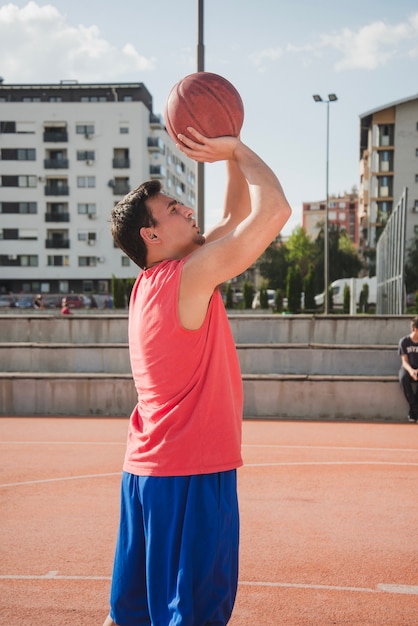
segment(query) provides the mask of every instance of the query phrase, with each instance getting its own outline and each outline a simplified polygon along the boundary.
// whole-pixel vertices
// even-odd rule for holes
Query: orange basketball
[[[166,127],[169,134],[174,141],[178,142],[177,134],[181,133],[193,138],[187,131],[187,126],[192,126],[207,137],[232,136],[238,136],[241,130],[244,118],[244,109],[241,97],[237,90],[228,80],[217,74],[206,72],[198,72],[187,76],[181,80],[172,88],[166,101],[164,115]]]

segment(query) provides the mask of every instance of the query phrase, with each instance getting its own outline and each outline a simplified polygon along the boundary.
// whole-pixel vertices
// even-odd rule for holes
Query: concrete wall
[[[230,321],[237,347],[243,377],[245,417],[307,419],[347,419],[396,421],[405,420],[408,406],[401,393],[397,379],[400,360],[397,351],[398,340],[409,332],[410,317],[358,316],[326,316],[230,315]],[[0,361],[2,365],[0,377],[0,415],[99,415],[128,416],[137,400],[131,374],[127,341],[128,320],[126,314],[76,314],[70,317],[62,317],[52,314],[34,314],[13,316],[0,314]]]

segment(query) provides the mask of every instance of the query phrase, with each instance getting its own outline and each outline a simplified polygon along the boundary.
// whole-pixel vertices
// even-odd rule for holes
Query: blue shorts
[[[231,615],[237,590],[238,570],[239,521],[236,476],[236,469],[227,472],[179,477],[142,477],[123,472],[121,491],[121,514],[112,581],[110,602],[111,608],[110,615],[118,626],[150,625],[155,626],[225,626]]]

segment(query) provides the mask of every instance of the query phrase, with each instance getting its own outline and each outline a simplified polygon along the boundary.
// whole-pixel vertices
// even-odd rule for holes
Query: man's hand
[[[178,134],[179,143],[175,144],[182,152],[192,159],[199,162],[214,162],[234,159],[234,152],[236,148],[240,143],[239,139],[235,137],[229,137],[207,138],[192,127],[188,127],[188,131],[196,137],[196,142],[183,134]]]

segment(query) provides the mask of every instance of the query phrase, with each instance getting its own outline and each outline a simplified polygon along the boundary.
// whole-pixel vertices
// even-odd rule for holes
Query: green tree
[[[231,283],[227,283],[226,288],[225,301],[225,305],[227,309],[233,309],[233,293],[231,285]]]
[[[124,309],[126,306],[126,291],[124,281],[124,279],[118,278],[112,275],[111,287],[113,308],[120,309]]]
[[[300,268],[297,266],[290,266],[288,270],[286,290],[286,293],[288,301],[287,307],[289,312],[294,314],[299,312],[301,308],[302,278]]]
[[[292,265],[298,265],[303,280],[306,276],[310,268],[314,261],[315,255],[314,256],[315,251],[313,243],[310,237],[306,233],[302,226],[297,226],[292,232],[286,244],[288,262]]]
[[[281,313],[282,313],[283,309],[283,295],[281,290],[276,288],[275,293],[275,304],[274,308],[276,312]]]
[[[308,272],[305,277],[303,282],[304,300],[304,306],[305,310],[315,310],[315,297],[316,293],[315,284],[315,276],[312,263],[309,266]]]
[[[257,261],[257,266],[262,277],[267,281],[268,287],[275,290],[280,289],[285,292],[287,271],[289,264],[287,257],[287,247],[279,238],[271,244]]]
[[[407,256],[405,268],[405,278],[407,293],[411,293],[418,290],[418,235],[412,241],[408,248],[407,252]]]
[[[343,297],[343,311],[346,315],[350,312],[350,288],[347,282],[344,286]]]
[[[337,226],[331,225],[329,232],[328,246],[329,250],[329,283],[341,278],[357,277],[363,266],[357,251],[346,233],[341,231]],[[325,292],[324,281],[324,226],[323,224],[315,241],[315,255],[316,261],[314,269],[318,289],[317,293]]]
[[[268,309],[269,305],[268,304],[268,296],[267,287],[263,285],[260,289],[260,308],[263,309]]]
[[[254,289],[252,283],[248,281],[244,281],[243,284],[243,294],[242,307],[245,309],[251,309],[254,296]]]

